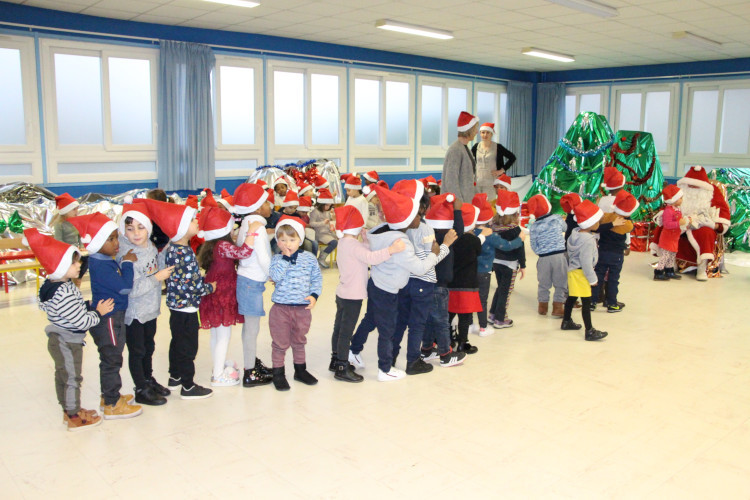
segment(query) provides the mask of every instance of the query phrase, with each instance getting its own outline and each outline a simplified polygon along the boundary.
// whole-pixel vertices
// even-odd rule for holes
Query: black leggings
[[[581,297],[582,306],[581,310],[584,323],[586,330],[592,329],[591,316],[591,297]],[[573,296],[569,296],[565,302],[564,313],[564,320],[571,320],[571,314],[578,297]]]
[[[458,320],[457,343],[462,344],[468,342],[468,331],[473,319],[473,313],[449,313],[449,324],[452,324],[454,318],[458,314]]]

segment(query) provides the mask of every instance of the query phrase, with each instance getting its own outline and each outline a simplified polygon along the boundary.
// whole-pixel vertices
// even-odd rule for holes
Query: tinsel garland
[[[600,173],[604,167],[598,167],[594,169],[590,170],[581,170],[573,169],[558,156],[553,154],[544,166],[543,169],[555,163],[563,167],[568,171],[577,174],[582,174],[591,175]]]
[[[610,135],[609,140],[604,144],[598,146],[597,148],[589,150],[583,150],[573,146],[571,142],[565,138],[563,138],[559,141],[559,145],[563,148],[570,154],[578,156],[591,157],[600,154],[605,150],[609,148],[613,145],[614,141],[614,135]]]
[[[572,191],[563,190],[556,186],[538,177],[535,181],[544,186],[558,193],[567,194],[573,193],[578,194],[583,198],[587,198],[593,200],[597,199],[599,195],[591,195],[583,193],[576,193]]]
[[[288,163],[282,166],[278,165],[265,165],[257,167],[256,166],[256,170],[261,170],[267,168],[274,168],[282,170],[285,170],[289,168],[304,168],[308,166],[316,163],[316,160],[309,160],[301,164],[297,163]]]

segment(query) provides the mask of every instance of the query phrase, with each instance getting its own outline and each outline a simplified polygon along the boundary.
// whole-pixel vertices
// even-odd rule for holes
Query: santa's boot
[[[664,270],[654,269],[654,278],[652,279],[659,281],[668,281],[670,277],[667,277]]]
[[[682,278],[680,275],[675,273],[675,269],[673,268],[665,268],[664,271],[665,271],[665,275],[670,279],[679,280]]]
[[[703,259],[698,265],[697,271],[696,278],[699,281],[706,281],[708,280],[707,273],[707,265],[708,261],[707,259]]]

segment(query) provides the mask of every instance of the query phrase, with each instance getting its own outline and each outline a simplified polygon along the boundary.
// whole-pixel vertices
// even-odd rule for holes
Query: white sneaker
[[[349,351],[348,361],[357,368],[361,368],[363,369],[365,368],[365,364],[361,356],[361,354],[355,354],[351,351]]]
[[[480,337],[486,337],[491,335],[495,333],[494,330],[495,329],[480,328],[478,333]]]
[[[403,371],[393,367],[386,373],[381,370],[379,370],[378,376],[378,380],[382,382],[393,381],[406,377],[406,373]]]
[[[231,366],[226,366],[220,377],[216,378],[217,377],[211,377],[211,386],[216,387],[226,387],[238,385],[240,382],[239,376],[239,372]]]
[[[478,324],[472,323],[469,328],[468,333],[471,334],[478,334],[480,329]]]

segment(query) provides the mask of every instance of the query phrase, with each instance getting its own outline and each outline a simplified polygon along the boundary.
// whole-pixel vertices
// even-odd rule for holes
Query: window
[[[570,127],[580,113],[588,111],[603,115],[608,117],[608,107],[609,89],[606,87],[567,87],[566,92],[566,100],[565,104],[566,112],[565,116],[566,128]]]
[[[418,100],[417,123],[419,151],[419,157],[418,170],[427,170],[432,171],[441,170],[446,149],[457,139],[457,122],[460,112],[471,110],[470,98],[471,94],[471,83],[457,80],[446,80],[420,77],[419,82],[420,94]]]
[[[617,87],[613,88],[616,104],[615,114],[616,118],[611,125],[617,130],[645,131],[652,134],[655,146],[660,156],[672,155],[674,148],[674,139],[672,131],[676,128],[677,117],[676,115],[677,109],[675,105],[678,88],[676,84],[669,85],[657,85]]]

